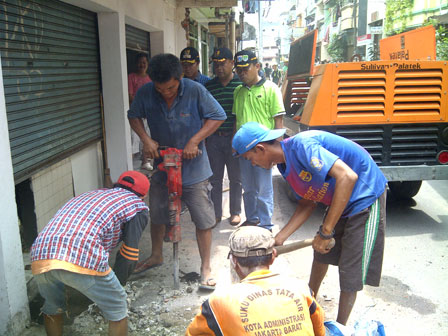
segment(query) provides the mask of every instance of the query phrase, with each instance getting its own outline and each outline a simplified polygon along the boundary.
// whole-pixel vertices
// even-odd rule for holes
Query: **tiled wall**
[[[65,204],[68,200],[74,196],[73,188],[72,169],[70,159],[66,159],[38,173],[32,177],[32,186],[34,195],[36,218],[37,216],[37,227],[39,233],[53,216],[60,207]]]

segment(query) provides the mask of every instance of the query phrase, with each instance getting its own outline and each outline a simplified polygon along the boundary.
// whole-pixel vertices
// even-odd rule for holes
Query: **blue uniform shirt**
[[[330,205],[334,193],[336,180],[327,174],[337,159],[341,159],[345,163],[359,176],[351,196],[342,216],[351,216],[370,206],[385,190],[387,180],[366,150],[357,144],[345,138],[327,132],[315,130],[302,132],[281,142],[281,145],[285,155],[286,163],[278,165],[279,170],[298,196],[302,198]]]
[[[226,120],[226,114],[220,105],[202,85],[196,82],[185,79],[181,79],[177,96],[169,110],[165,101],[155,89],[153,82],[146,84],[140,88],[136,95],[128,112],[128,118],[146,118],[151,134],[151,138],[159,143],[159,146],[165,146],[183,149],[188,142],[203,126],[204,119],[221,120]],[[202,154],[191,160],[184,159],[182,165],[182,175],[183,185],[187,186],[201,182],[212,176],[212,173],[203,140],[198,147],[202,150]],[[158,160],[155,163],[156,165],[162,161]]]
[[[211,78],[205,75],[204,75],[198,71],[198,73],[195,79],[193,80],[197,82],[198,82],[203,85],[205,85],[209,80],[210,82]]]

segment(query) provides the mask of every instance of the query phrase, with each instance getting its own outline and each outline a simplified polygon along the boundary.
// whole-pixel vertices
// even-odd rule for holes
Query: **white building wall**
[[[128,108],[125,30],[125,23],[150,32],[152,56],[165,51],[179,56],[180,52],[186,45],[185,32],[179,23],[184,19],[185,9],[176,7],[176,0],[66,0],[65,2],[97,13],[99,30],[106,137],[108,160],[113,182],[125,170],[132,169],[130,138],[130,129],[126,115]],[[15,190],[7,124],[2,75],[0,66],[0,184],[2,188],[0,195],[0,212],[2,216],[0,231],[0,335],[19,335],[29,320],[28,302],[15,195]],[[66,159],[42,170],[32,176],[32,186],[35,193],[35,212],[39,217],[39,231],[62,204],[73,195],[102,186],[102,175],[103,167],[100,144],[96,143]],[[51,181],[51,186],[47,185]]]
[[[15,198],[15,190],[8,132],[2,69],[0,61],[0,185],[2,189],[0,193],[0,211],[1,215],[0,238],[0,335],[19,335],[29,319],[28,301],[26,291],[24,268],[22,256],[21,243]]]

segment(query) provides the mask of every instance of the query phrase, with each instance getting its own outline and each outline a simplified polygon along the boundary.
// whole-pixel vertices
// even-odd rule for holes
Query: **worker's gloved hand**
[[[318,234],[315,235],[313,242],[313,249],[322,254],[326,254],[327,253],[331,250],[332,246],[331,245],[332,239],[324,239]]]
[[[149,139],[143,141],[143,154],[145,158],[149,158],[152,159],[160,157],[159,156],[158,151],[159,143],[149,138]]]

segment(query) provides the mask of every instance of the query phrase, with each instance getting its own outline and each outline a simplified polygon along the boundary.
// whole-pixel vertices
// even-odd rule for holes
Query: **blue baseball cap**
[[[286,129],[277,129],[271,130],[265,126],[256,122],[248,122],[241,127],[235,135],[232,142],[232,147],[237,151],[232,155],[236,156],[241,155],[248,151],[254,147],[259,143],[269,141],[281,137],[286,131]]]

